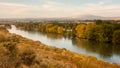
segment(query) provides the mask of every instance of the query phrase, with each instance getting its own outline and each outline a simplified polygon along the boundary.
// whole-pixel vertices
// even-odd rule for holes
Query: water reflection
[[[50,33],[46,33],[47,38],[56,39],[62,39],[63,38],[62,35],[58,34]]]
[[[83,40],[77,39],[73,39],[72,42],[73,44],[80,48],[84,48],[86,51],[90,52],[94,52],[98,53],[103,57],[107,58],[112,56],[114,54],[112,53],[117,54],[120,53],[120,46],[110,46],[113,44],[102,43],[98,43],[91,41]],[[117,51],[114,51],[115,50]],[[117,52],[118,53],[116,53],[116,52]]]
[[[49,33],[44,33],[32,31],[25,31],[16,29],[16,27],[14,26],[11,27],[13,28],[8,30],[12,33],[14,33],[24,36],[22,37],[26,37],[34,40],[38,40],[48,45],[56,46],[57,47],[61,48],[65,48],[72,51],[79,53],[86,54],[84,55],[89,55],[91,54],[98,58],[98,59],[102,59],[102,60],[114,63],[119,63],[120,65],[120,45],[116,45],[104,43],[97,43],[92,41],[82,40],[75,38],[74,39],[69,36],[57,34]]]

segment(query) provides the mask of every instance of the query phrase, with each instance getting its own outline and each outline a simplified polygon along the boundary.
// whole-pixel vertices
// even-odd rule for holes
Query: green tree
[[[112,39],[113,43],[118,44],[120,44],[120,30],[116,30],[115,32],[114,30],[113,37],[113,41]]]

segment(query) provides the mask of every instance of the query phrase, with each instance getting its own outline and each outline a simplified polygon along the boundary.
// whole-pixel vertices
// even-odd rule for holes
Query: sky
[[[120,0],[0,0],[0,18],[35,18],[56,17],[69,17],[83,15],[88,15],[86,14],[95,15],[109,17],[120,17]]]

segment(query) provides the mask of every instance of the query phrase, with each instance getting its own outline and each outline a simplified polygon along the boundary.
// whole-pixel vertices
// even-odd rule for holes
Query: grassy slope
[[[55,47],[45,45],[38,41],[34,41],[20,36],[18,35],[12,34],[7,31],[3,28],[0,27],[0,68],[120,68],[120,66],[116,64],[110,64],[110,63],[99,60],[96,60],[98,59],[92,56],[83,56],[85,55],[75,53],[70,51],[63,48],[64,49],[60,49]]]

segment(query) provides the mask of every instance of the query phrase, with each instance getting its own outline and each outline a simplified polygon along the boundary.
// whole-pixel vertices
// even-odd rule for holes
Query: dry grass
[[[61,49],[54,47],[51,46],[47,46],[38,41],[33,41],[29,39],[24,38],[20,36],[19,35],[11,34],[8,32],[4,30],[0,31],[0,41],[1,39],[0,44],[0,68],[120,68],[120,65],[114,64],[110,64],[110,63],[99,60],[95,57],[93,56],[85,56],[81,54],[75,53],[65,49],[66,48]]]

